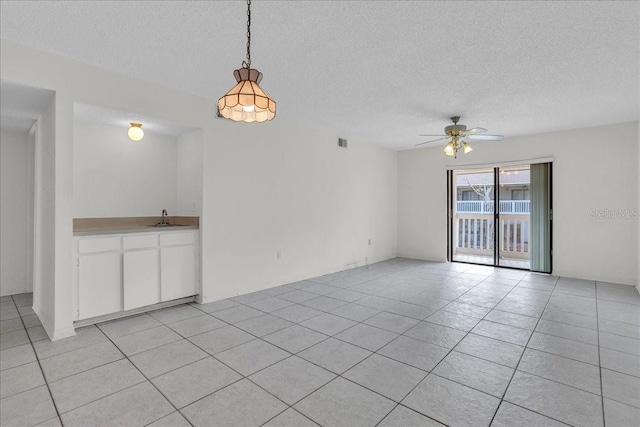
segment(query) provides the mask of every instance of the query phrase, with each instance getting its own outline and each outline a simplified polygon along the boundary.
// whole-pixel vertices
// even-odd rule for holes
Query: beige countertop
[[[74,218],[73,223],[73,236],[80,236],[98,235],[109,234],[119,234],[149,232],[189,230],[190,229],[199,229],[199,217],[169,216],[164,219],[170,226],[157,227],[156,224],[161,223],[162,217],[126,217],[104,218]]]

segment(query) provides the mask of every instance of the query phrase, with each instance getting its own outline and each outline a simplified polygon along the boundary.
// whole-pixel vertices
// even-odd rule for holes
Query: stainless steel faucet
[[[167,222],[166,218],[168,214],[166,210],[167,209],[163,209],[162,214],[162,219],[161,224],[164,225],[168,224],[168,220]]]

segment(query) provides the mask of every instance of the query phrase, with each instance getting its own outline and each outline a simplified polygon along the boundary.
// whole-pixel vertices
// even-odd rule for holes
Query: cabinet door
[[[162,302],[184,297],[191,296],[196,294],[195,273],[195,259],[194,246],[180,246],[174,247],[161,248],[161,300]]]
[[[80,256],[79,261],[79,287],[78,291],[79,319],[85,319],[121,311],[122,309],[121,257],[120,253],[108,253],[104,254]]]
[[[123,285],[124,293],[124,310],[128,310],[149,305],[155,304],[159,302],[159,271],[158,250],[154,248],[145,250],[126,252],[123,255],[124,267],[123,277],[124,281]]]

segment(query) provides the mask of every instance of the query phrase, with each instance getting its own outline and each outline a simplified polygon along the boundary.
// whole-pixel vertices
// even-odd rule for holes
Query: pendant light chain
[[[248,9],[247,10],[247,60],[243,62],[242,67],[250,69],[251,67],[251,57],[250,53],[251,33],[250,27],[251,25],[251,12],[250,8],[251,4],[251,0],[247,0]]]
[[[247,0],[247,29],[246,60],[242,61],[242,68],[234,70],[233,75],[237,84],[218,100],[218,112],[219,116],[237,122],[263,122],[271,120],[276,116],[276,103],[259,85],[262,79],[262,74],[259,70],[251,68],[251,0]]]

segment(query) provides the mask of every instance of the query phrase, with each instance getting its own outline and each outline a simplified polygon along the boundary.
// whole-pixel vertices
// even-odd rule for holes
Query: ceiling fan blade
[[[417,144],[414,146],[418,146],[435,142],[447,139],[449,139],[449,137],[447,136],[442,138],[441,138],[424,142]]]
[[[505,137],[502,135],[468,135],[466,138],[470,140],[480,140],[497,141],[501,140]]]
[[[466,135],[477,134],[487,132],[487,129],[477,127],[475,128],[469,129],[462,132],[460,132],[464,135]]]
[[[445,137],[449,135],[441,134],[421,134],[417,136],[436,136]]]

